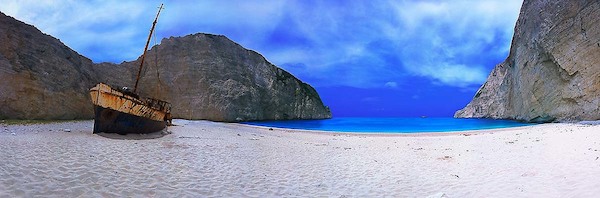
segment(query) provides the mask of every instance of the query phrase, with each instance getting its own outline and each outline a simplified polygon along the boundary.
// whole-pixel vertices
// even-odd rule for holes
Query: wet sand
[[[202,121],[175,120],[175,126],[169,128],[170,134],[156,139],[130,140],[113,139],[92,134],[93,122],[87,121],[26,125],[0,125],[0,197],[99,197],[324,197],[443,197],[596,197],[600,192],[600,125],[548,124],[507,129],[467,132],[396,135],[351,134],[278,129]]]

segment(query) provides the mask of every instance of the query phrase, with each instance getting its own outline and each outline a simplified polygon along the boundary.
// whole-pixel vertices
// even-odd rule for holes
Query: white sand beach
[[[548,124],[516,128],[468,132],[397,135],[383,135],[316,132],[282,129],[271,130],[261,127],[203,121],[175,120],[178,125],[168,128],[172,133],[161,138],[144,140],[123,140],[111,139],[92,134],[93,121],[78,121],[48,124],[20,125],[2,125],[0,129],[0,197],[259,197],[521,197],[596,197],[600,195],[600,125]]]

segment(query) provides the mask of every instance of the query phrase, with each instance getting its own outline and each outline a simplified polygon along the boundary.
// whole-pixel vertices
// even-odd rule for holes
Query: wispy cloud
[[[513,29],[519,10],[521,2],[517,1],[510,2],[504,1],[458,1],[448,2],[421,1],[406,3],[391,3],[401,24],[389,29],[395,35],[403,35],[402,39],[397,39],[398,45],[405,44],[405,48],[401,49],[399,53],[403,60],[404,68],[411,73],[431,78],[438,82],[461,87],[473,85],[477,86],[484,82],[488,72],[494,65],[483,65],[487,61],[481,58],[504,58],[508,52]]]
[[[157,30],[157,37],[181,36],[198,32],[205,32],[225,35],[247,47],[263,54],[266,58],[312,84],[319,86],[342,85],[356,87],[390,87],[389,81],[404,85],[409,76],[427,78],[436,83],[458,87],[475,87],[480,85],[494,65],[489,59],[500,60],[507,55],[514,26],[522,0],[497,0],[481,1],[459,0],[450,2],[438,1],[399,1],[393,0],[345,1],[288,0],[266,2],[257,0],[235,1],[173,1],[165,1],[166,8],[161,17]],[[160,1],[76,1],[72,0],[54,1],[9,0],[0,7],[0,11],[34,25],[43,31],[58,38],[77,51],[97,62],[107,61],[116,62],[135,59],[141,52],[145,37]]]
[[[393,88],[397,88],[398,86],[399,85],[395,82],[386,82],[384,85],[384,87]]]

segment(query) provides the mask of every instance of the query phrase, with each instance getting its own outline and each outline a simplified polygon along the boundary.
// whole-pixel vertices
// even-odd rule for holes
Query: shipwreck
[[[171,124],[171,104],[165,101],[152,98],[142,98],[137,93],[137,89],[145,58],[151,38],[163,5],[161,4],[153,23],[142,56],[133,91],[125,87],[119,90],[115,89],[104,83],[100,83],[90,89],[90,93],[95,113],[93,133],[98,133],[139,134],[151,133],[161,131]]]

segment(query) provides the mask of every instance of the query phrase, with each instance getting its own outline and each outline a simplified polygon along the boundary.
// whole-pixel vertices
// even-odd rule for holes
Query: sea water
[[[243,122],[246,124],[261,126],[283,128],[345,132],[366,132],[389,133],[403,133],[426,132],[446,132],[472,130],[504,128],[510,127],[527,126],[533,124],[509,120],[479,119],[434,118],[401,118],[361,117],[336,117],[336,118],[321,120],[298,120],[276,121],[263,121]]]

